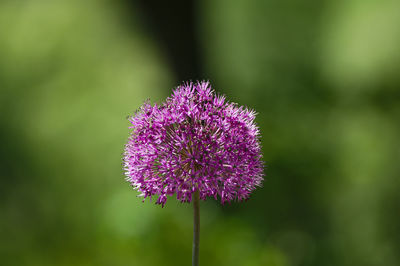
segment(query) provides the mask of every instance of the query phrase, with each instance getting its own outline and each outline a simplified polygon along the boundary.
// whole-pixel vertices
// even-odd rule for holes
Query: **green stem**
[[[193,201],[194,216],[193,231],[193,240],[192,261],[192,266],[198,266],[199,264],[199,246],[200,226],[200,213],[199,206],[200,198],[199,193],[200,192],[196,191],[193,196],[194,196]]]

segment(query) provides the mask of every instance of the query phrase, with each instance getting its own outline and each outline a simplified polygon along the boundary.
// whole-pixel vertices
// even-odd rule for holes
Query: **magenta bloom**
[[[159,196],[156,203],[164,205],[168,196],[176,195],[177,199],[183,202],[191,202],[194,191],[199,191],[200,198],[204,200],[208,197],[220,198],[222,203],[238,200],[248,199],[249,195],[263,181],[263,166],[258,128],[254,121],[256,112],[226,101],[224,96],[216,95],[208,82],[198,82],[194,83],[187,83],[176,88],[171,96],[162,104],[153,106],[147,101],[130,119],[132,132],[126,145],[123,159],[126,178],[145,198],[155,195]]]

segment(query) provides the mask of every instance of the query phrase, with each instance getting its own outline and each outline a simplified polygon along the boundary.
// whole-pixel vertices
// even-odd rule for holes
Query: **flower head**
[[[144,198],[159,195],[156,203],[164,205],[168,196],[176,195],[177,199],[183,202],[190,202],[195,191],[199,191],[200,198],[204,200],[208,197],[220,198],[222,203],[238,200],[247,199],[252,191],[261,184],[263,177],[263,166],[259,136],[259,131],[254,121],[256,112],[226,101],[224,96],[216,95],[208,82],[198,82],[196,83],[187,83],[177,87],[166,101],[160,105],[152,105],[148,102],[144,103],[134,116],[129,118],[132,131],[125,148],[123,161],[127,181],[134,187],[141,192]]]

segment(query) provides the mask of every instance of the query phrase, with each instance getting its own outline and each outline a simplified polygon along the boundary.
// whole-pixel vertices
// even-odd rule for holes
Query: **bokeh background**
[[[257,121],[261,129],[264,158],[267,164],[264,186],[253,193],[250,201],[223,206],[211,199],[201,204],[201,265],[286,266],[345,266],[400,265],[400,0],[177,0],[164,1],[90,0],[32,0],[28,1],[0,0],[0,265],[172,265],[191,265],[192,207],[170,199],[165,208],[148,201],[143,203],[125,181],[121,164],[121,154],[129,132],[126,118],[147,99],[159,102],[184,80],[209,79],[216,90],[236,102],[257,109]]]

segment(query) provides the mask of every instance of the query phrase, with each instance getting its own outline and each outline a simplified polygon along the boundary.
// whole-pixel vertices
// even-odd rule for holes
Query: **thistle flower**
[[[193,193],[198,192],[200,199],[204,200],[208,197],[220,198],[222,203],[233,201],[247,199],[252,191],[261,184],[263,177],[263,165],[259,137],[259,130],[254,121],[256,112],[229,102],[224,97],[215,93],[208,82],[198,82],[196,83],[186,83],[177,87],[166,101],[160,105],[151,105],[147,100],[130,120],[132,131],[126,145],[123,159],[126,178],[141,194],[144,198],[158,195],[157,204],[165,204],[168,196],[176,195],[177,199],[183,202],[191,202]]]

